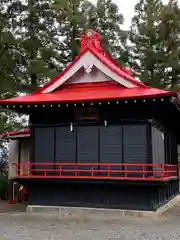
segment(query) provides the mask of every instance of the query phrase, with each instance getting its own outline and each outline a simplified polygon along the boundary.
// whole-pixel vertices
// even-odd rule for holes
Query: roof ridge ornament
[[[102,50],[101,45],[101,37],[99,33],[94,31],[95,30],[89,29],[88,30],[87,29],[83,35],[81,35],[80,40],[80,53],[84,51],[86,47],[93,47],[100,51]]]
[[[86,63],[83,65],[83,66],[85,70],[85,71],[87,74],[91,73],[93,66],[94,66],[93,63],[88,63],[90,64]]]

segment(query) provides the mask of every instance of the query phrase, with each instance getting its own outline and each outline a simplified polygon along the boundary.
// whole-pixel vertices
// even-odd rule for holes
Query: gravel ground
[[[0,201],[0,214],[3,213],[18,211],[24,211],[25,209],[25,205],[21,204],[10,204],[6,201]]]
[[[62,215],[57,216],[48,214],[31,214],[23,212],[11,213],[0,215],[0,239],[3,240],[65,240],[105,240],[109,239],[116,240],[156,240],[160,239],[165,240],[169,240],[180,239],[180,204],[179,204],[160,219],[124,217],[114,218],[100,215],[98,216],[90,215],[86,216]]]

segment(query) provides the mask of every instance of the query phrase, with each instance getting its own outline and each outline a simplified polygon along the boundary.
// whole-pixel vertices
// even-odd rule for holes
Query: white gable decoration
[[[63,84],[70,84],[83,83],[87,83],[102,82],[111,81],[112,79],[98,69],[94,66],[91,67],[90,71],[86,71],[88,70],[83,67],[85,66],[83,66],[68,80]]]
[[[84,67],[86,73],[90,73],[91,72],[93,67],[93,63],[85,63],[83,67]]]
[[[114,72],[98,59],[92,52],[88,51],[86,52],[85,52],[71,68],[61,77],[58,80],[42,91],[42,93],[48,93],[53,91],[63,84],[75,75],[82,67],[86,69],[86,74],[87,72],[91,73],[93,66],[94,66],[105,75],[109,77],[107,80],[111,79],[128,88],[132,88],[137,87],[137,85],[128,81],[129,80],[124,79]],[[92,81],[93,83],[93,78]]]

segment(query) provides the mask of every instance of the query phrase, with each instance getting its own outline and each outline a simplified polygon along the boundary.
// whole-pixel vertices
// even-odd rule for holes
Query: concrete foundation
[[[95,208],[88,208],[74,207],[54,206],[48,206],[32,205],[28,205],[26,209],[27,212],[32,213],[44,213],[57,214],[80,216],[79,215],[87,216],[95,214],[103,216],[109,219],[110,218],[116,218],[122,216],[146,217],[159,217],[163,215],[167,210],[173,207],[179,202],[180,202],[180,195],[178,195],[166,204],[165,204],[159,208],[155,211],[139,211],[127,210],[115,209]]]

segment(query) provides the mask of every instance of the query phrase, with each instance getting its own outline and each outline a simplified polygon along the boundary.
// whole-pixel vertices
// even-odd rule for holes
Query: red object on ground
[[[18,202],[14,199],[12,200],[10,200],[9,203],[12,204],[16,204]]]
[[[26,190],[24,186],[21,186],[19,190],[19,201],[21,202],[25,200]]]

